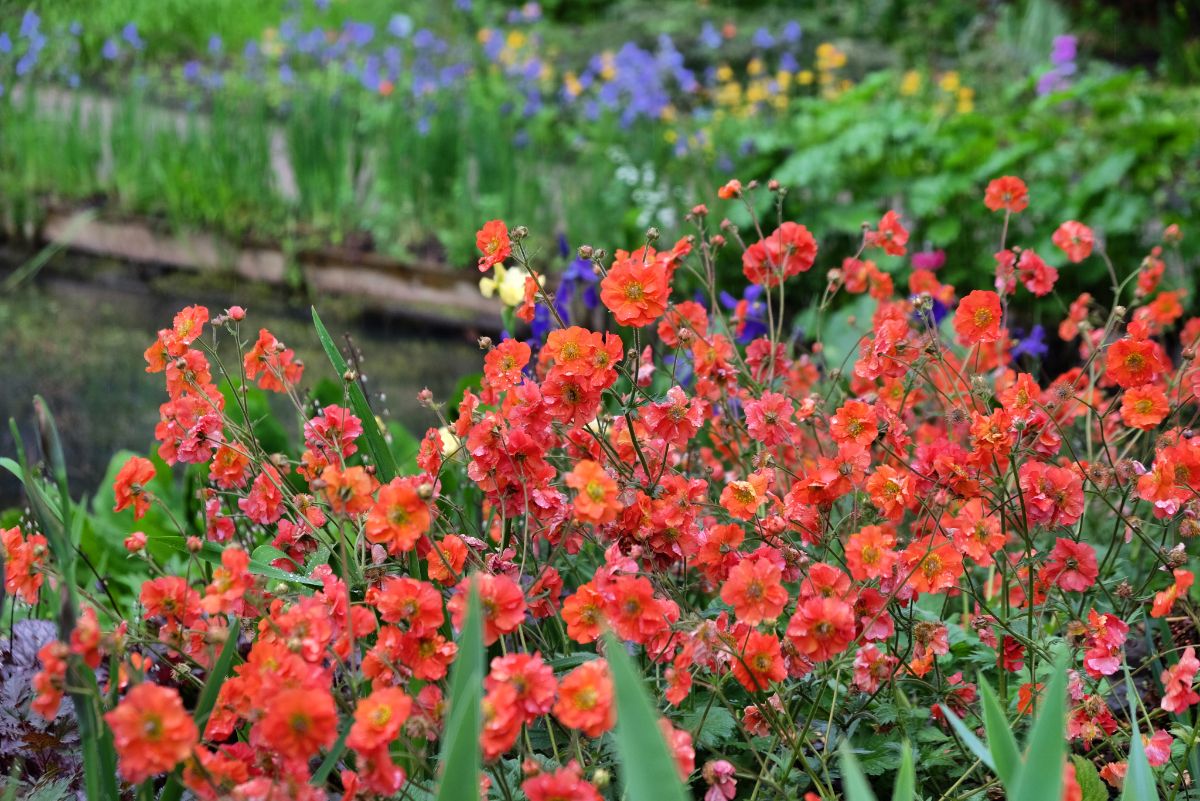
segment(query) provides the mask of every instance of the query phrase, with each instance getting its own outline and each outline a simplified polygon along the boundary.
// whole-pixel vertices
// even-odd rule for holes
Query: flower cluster
[[[430,750],[447,720],[446,684],[471,590],[479,596],[489,660],[482,686],[483,781],[536,801],[589,801],[606,796],[616,704],[602,636],[608,630],[639,660],[661,696],[662,730],[681,775],[708,799],[836,797],[836,744],[853,737],[862,753],[885,757],[898,733],[921,743],[923,783],[936,795],[960,784],[964,747],[950,734],[943,709],[975,715],[977,670],[998,678],[1000,700],[1019,716],[1035,709],[1054,650],[1071,652],[1069,738],[1075,754],[1067,796],[1077,798],[1081,763],[1119,787],[1131,724],[1113,696],[1123,668],[1162,675],[1146,693],[1147,752],[1163,787],[1182,787],[1195,738],[1170,723],[1198,702],[1188,543],[1200,530],[1200,442],[1188,424],[1197,410],[1199,317],[1183,321],[1182,291],[1164,288],[1166,251],[1157,246],[1124,277],[1103,252],[1103,236],[1077,220],[1061,223],[1046,254],[1008,237],[1034,197],[1020,178],[1004,176],[980,193],[1000,230],[991,285],[962,291],[938,281],[936,254],[917,253],[907,277],[878,267],[876,255],[909,256],[906,222],[895,210],[866,225],[859,248],[825,272],[825,292],[805,312],[831,316],[845,296],[868,295],[874,310],[856,347],[840,362],[784,324],[787,285],[823,260],[812,232],[796,221],[768,225],[754,216],[756,183],[727,182],[713,202],[745,205],[754,225],[743,230],[698,205],[687,215],[695,231],[664,248],[655,229],[629,251],[581,247],[569,291],[598,291],[604,325],[568,325],[524,244],[527,230],[492,220],[478,232],[481,271],[519,271],[523,320],[544,309],[551,329],[540,343],[484,340],[482,380],[448,403],[421,397],[436,417],[404,471],[393,468],[352,369],[345,374],[343,402],[313,405],[294,354],[265,329],[252,335],[245,309],[185,308],[146,351],[147,371],[163,375],[168,396],[156,433],[160,463],[184,466],[202,484],[194,517],[175,521],[187,555],[162,564],[144,533],[125,540],[130,555],[151,565],[132,616],[96,597],[69,639],[42,648],[37,713],[53,717],[69,660],[119,665],[107,715],[126,782],[177,770],[196,797],[254,799],[394,796],[407,781],[425,787],[438,778]],[[1079,350],[1058,375],[1029,373],[1010,333],[1024,299],[1053,293],[1058,274],[1089,258],[1104,261],[1114,305],[1106,313],[1090,294],[1064,301],[1059,351]],[[241,409],[249,383],[290,400],[304,419],[297,452],[267,453]],[[36,534],[5,531],[6,587],[31,602],[52,566]],[[116,475],[115,506],[140,520],[161,502],[151,488],[163,466],[136,456]],[[208,715],[193,723],[186,677],[206,674],[227,646],[237,655]],[[218,337],[229,338],[242,356],[232,394],[217,389]],[[750,287],[739,301],[715,286],[718,260],[739,260]],[[671,291],[683,271],[708,297],[679,298]],[[1126,655],[1134,634],[1158,651]],[[316,757],[337,763],[313,781]]]

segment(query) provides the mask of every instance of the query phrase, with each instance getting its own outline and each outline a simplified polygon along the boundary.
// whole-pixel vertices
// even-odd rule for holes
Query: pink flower
[[[704,797],[704,801],[728,801],[734,798],[736,792],[735,767],[729,762],[722,759],[706,763],[702,771],[703,778],[710,786]]]

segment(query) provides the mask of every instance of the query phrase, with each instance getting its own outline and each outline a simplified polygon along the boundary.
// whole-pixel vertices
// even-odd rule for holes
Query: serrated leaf
[[[361,420],[363,428],[363,435],[377,472],[377,477],[381,482],[386,483],[398,475],[397,465],[385,438],[380,430],[376,417],[358,383],[353,381],[347,385],[351,405],[355,413]],[[320,341],[338,376],[342,376],[346,373],[347,365],[322,322],[314,306],[312,312],[313,323]]]
[[[1076,781],[1080,788],[1082,801],[1108,801],[1109,793],[1095,766],[1090,760],[1078,755],[1072,755],[1071,759],[1075,769]]]
[[[606,638],[606,653],[613,680],[617,709],[617,722],[614,737],[625,796],[630,801],[684,801],[689,796],[676,772],[675,761],[659,727],[659,715],[623,644],[610,634]]]
[[[1066,754],[1066,654],[1064,649],[1055,660],[1053,675],[1041,700],[1027,743],[1023,765],[1014,784],[1006,786],[1011,797],[1023,801],[1061,801],[1064,781],[1063,771]]]

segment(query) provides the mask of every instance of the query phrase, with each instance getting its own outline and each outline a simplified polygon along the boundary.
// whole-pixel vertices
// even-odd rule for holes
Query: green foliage
[[[449,718],[442,738],[439,762],[443,770],[436,801],[479,801],[481,761],[479,741],[482,724],[482,686],[484,671],[484,650],[482,642],[482,615],[477,587],[472,583],[469,591],[467,612],[458,644],[459,652],[451,670],[449,695]]]
[[[621,770],[625,796],[630,801],[684,801],[688,795],[677,775],[674,758],[659,727],[660,718],[637,670],[621,642],[610,634],[606,639],[605,653],[612,674],[617,710],[617,723],[614,737]]]

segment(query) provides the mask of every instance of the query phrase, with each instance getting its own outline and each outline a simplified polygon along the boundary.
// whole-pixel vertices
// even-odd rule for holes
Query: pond
[[[299,293],[253,284],[232,276],[197,275],[60,252],[34,278],[0,297],[0,455],[15,456],[8,418],[16,418],[27,443],[33,435],[31,397],[40,393],[49,403],[61,430],[73,494],[94,493],[113,453],[123,448],[145,453],[151,449],[159,405],[166,399],[162,376],[144,373],[143,351],[180,308],[197,302],[216,313],[233,304],[241,305],[249,311],[244,334],[252,340],[257,328],[266,328],[294,350],[307,366],[303,385],[310,387],[322,378],[335,377],[312,328],[309,303],[315,303],[334,340],[344,345],[347,334],[363,356],[362,366],[376,410],[419,434],[437,422],[432,412],[418,405],[416,394],[428,386],[439,400],[451,396],[462,377],[480,371],[482,363],[475,332],[374,313],[358,299],[344,297],[307,299]],[[0,248],[0,281],[31,258],[29,251]],[[6,473],[0,476],[0,510],[20,503],[18,483]]]

